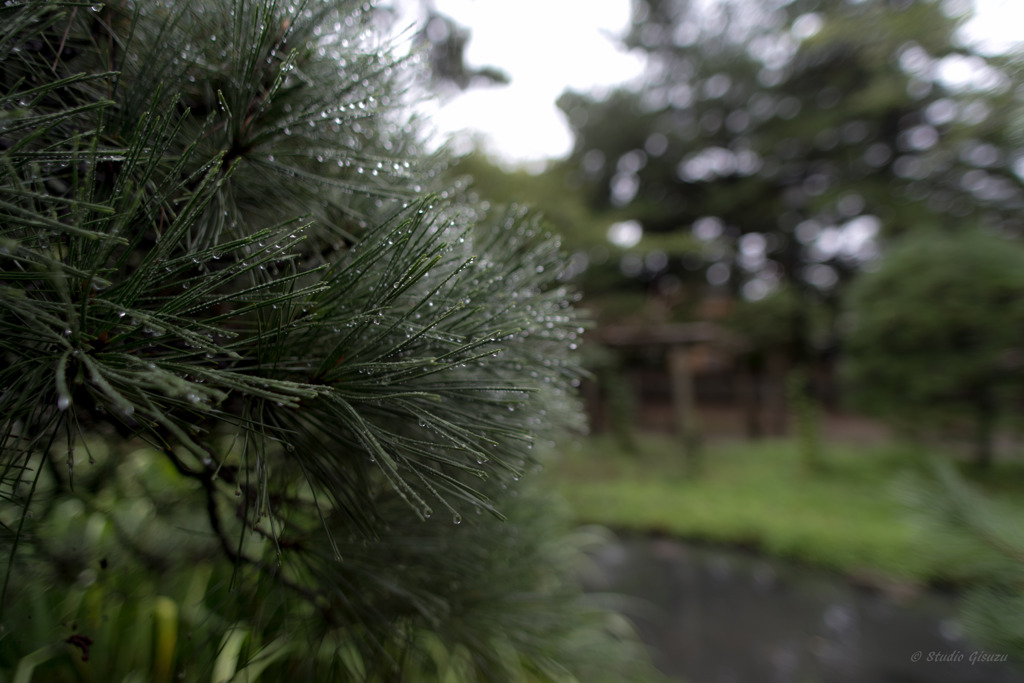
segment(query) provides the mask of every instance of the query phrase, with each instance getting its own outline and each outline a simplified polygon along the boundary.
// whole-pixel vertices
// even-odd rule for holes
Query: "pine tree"
[[[624,679],[627,662],[601,627],[608,615],[587,605],[567,577],[575,558],[554,504],[523,477],[539,468],[558,430],[581,425],[573,390],[580,374],[571,352],[582,329],[563,280],[559,246],[526,211],[485,211],[442,182],[440,160],[425,154],[405,105],[417,63],[381,38],[374,7],[350,0],[239,0],[90,3],[24,0],[0,7],[0,524],[5,559],[0,661],[26,676],[45,670],[46,680],[229,679],[239,669],[272,679],[407,680]]]

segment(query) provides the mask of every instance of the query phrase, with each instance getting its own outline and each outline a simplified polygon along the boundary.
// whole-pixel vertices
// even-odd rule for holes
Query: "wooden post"
[[[787,365],[785,356],[779,351],[769,352],[767,359],[764,396],[768,415],[770,433],[781,436],[787,433],[789,407],[787,403]]]
[[[668,349],[668,362],[671,387],[673,414],[687,467],[690,473],[695,473],[697,468],[699,453],[700,432],[695,404],[693,381],[688,350],[684,344],[675,344]]]
[[[758,439],[763,436],[761,408],[761,374],[755,366],[754,361],[748,358],[741,358],[734,366],[734,374],[737,397],[736,401],[738,405],[746,436],[750,440]]]

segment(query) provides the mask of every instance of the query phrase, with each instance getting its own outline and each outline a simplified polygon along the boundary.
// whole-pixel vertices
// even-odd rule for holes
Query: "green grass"
[[[823,448],[821,471],[807,472],[791,439],[716,444],[705,448],[699,475],[689,477],[678,444],[669,437],[642,436],[632,455],[607,437],[592,437],[570,447],[552,473],[555,485],[574,507],[578,520],[625,530],[661,532],[689,539],[751,547],[770,554],[857,575],[918,582],[946,582],[957,574],[937,548],[941,541],[915,519],[916,514],[906,500],[921,459],[905,448],[828,445]],[[990,473],[980,482],[994,491],[1024,517],[1024,479],[1019,471]]]

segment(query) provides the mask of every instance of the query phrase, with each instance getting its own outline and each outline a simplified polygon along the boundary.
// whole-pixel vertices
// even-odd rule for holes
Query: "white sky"
[[[473,89],[442,104],[430,114],[440,134],[483,136],[485,148],[503,161],[521,163],[561,156],[569,151],[573,139],[554,102],[565,89],[586,90],[615,85],[639,76],[642,66],[640,59],[617,48],[615,40],[628,26],[630,2],[626,0],[434,0],[435,8],[473,31],[465,56],[472,66],[495,66],[507,72],[512,82],[508,86]],[[975,0],[976,17],[967,28],[969,39],[982,41],[992,51],[1024,40],[1024,0]],[[953,3],[971,0],[946,0]]]

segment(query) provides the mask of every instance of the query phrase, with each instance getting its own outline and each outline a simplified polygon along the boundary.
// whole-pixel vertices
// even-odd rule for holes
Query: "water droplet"
[[[458,512],[453,515],[453,524],[457,525],[461,524],[462,520],[461,516]]]
[[[71,401],[69,397],[65,396],[60,396],[57,400],[57,406],[58,410],[65,410],[69,408]]]

